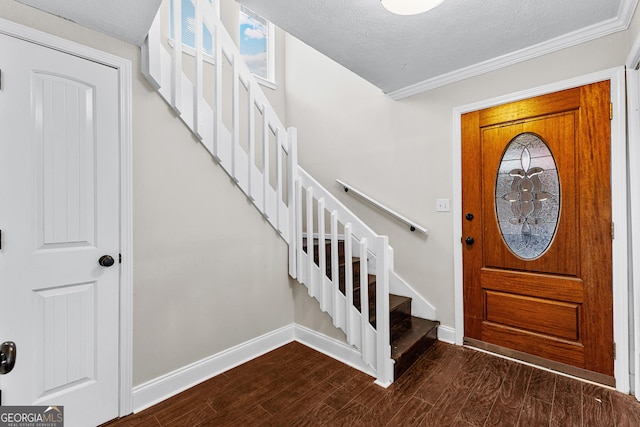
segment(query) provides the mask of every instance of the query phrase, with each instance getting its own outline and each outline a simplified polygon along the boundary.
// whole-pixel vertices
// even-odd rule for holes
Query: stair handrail
[[[391,358],[389,322],[389,278],[393,264],[392,253],[387,237],[378,235],[297,164],[297,132],[295,128],[285,128],[254,76],[249,70],[233,40],[226,30],[213,6],[206,0],[192,0],[195,7],[195,77],[193,83],[182,69],[182,54],[181,1],[173,1],[173,28],[174,40],[171,55],[163,45],[159,9],[143,46],[142,65],[143,73],[154,87],[289,245],[289,273],[308,288],[320,302],[322,309],[334,311],[334,324],[345,331],[348,342],[359,348],[364,363],[372,369],[379,385],[388,386],[393,382],[393,362]],[[340,294],[338,280],[325,276],[326,258],[324,252],[320,253],[321,265],[317,269],[313,262],[313,244],[303,249],[303,211],[306,210],[306,236],[313,238],[314,206],[318,206],[317,217],[324,217],[325,206],[331,213],[331,239],[336,249],[338,240],[337,227],[343,226],[346,237],[345,244],[361,262],[360,283],[366,283],[369,269],[376,277],[375,329],[369,322],[367,292],[361,292],[360,312],[350,303],[354,293]],[[204,96],[204,62],[202,34],[203,23],[210,30],[214,47],[215,85],[214,106],[209,105]],[[232,122],[230,130],[225,126],[222,116],[223,61],[227,59],[232,71],[231,95]],[[240,144],[240,119],[239,100],[240,84],[245,88],[249,99],[248,117],[249,131],[247,151]],[[262,140],[263,156],[262,171],[255,164],[255,119],[254,105],[262,119]],[[269,138],[271,134],[276,141],[275,171],[270,171]],[[287,183],[283,186],[283,167],[280,149],[287,156]],[[330,255],[330,261],[337,272],[337,253],[335,249]],[[318,230],[321,241],[325,238],[325,222]],[[371,267],[367,266],[369,253],[374,255]],[[353,278],[348,276],[346,286],[353,287]],[[274,189],[270,183],[272,173],[276,175]],[[301,202],[303,192],[306,203]]]
[[[334,180],[343,187],[345,192],[353,194],[375,207],[393,217],[399,221],[408,225],[411,232],[419,231],[424,234],[428,234],[428,230],[424,227],[417,224],[417,222],[413,221],[390,208],[359,190],[339,179]]]

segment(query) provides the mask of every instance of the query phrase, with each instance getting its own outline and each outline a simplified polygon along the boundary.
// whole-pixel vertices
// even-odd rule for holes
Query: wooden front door
[[[606,81],[465,114],[462,118],[463,253],[465,337],[487,344],[492,348],[513,350],[550,361],[553,366],[570,366],[593,372],[600,381],[613,383],[612,232],[610,170],[610,82]]]

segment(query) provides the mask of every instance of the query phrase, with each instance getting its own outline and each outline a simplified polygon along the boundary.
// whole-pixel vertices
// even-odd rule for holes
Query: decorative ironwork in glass
[[[507,146],[501,160],[496,180],[495,203],[497,219],[504,242],[515,255],[526,260],[532,260],[540,257],[549,247],[555,234],[560,213],[560,186],[556,164],[550,149],[540,137],[532,133],[522,133],[514,138]]]

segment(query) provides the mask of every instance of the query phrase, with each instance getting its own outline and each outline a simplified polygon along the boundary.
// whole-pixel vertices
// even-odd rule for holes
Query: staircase
[[[411,297],[389,294],[389,317],[390,327],[391,357],[394,361],[394,379],[396,379],[410,367],[437,339],[437,328],[441,322],[419,318],[411,315]],[[369,322],[374,329],[376,325],[376,276],[371,274],[364,275],[361,271],[360,265],[361,261],[359,257],[351,257],[349,261],[345,255],[345,245],[343,240],[338,240],[337,246],[338,262],[338,270],[334,277],[331,263],[326,263],[325,274],[327,278],[337,282],[341,294],[346,295],[346,277],[350,266],[352,281],[352,304],[358,311],[362,313],[362,300],[368,301]],[[313,244],[314,264],[319,267],[320,263],[320,252],[324,251],[325,255],[330,257],[332,252],[332,240],[325,240],[324,248],[320,248],[319,239],[314,239]],[[303,241],[303,251],[308,254],[306,237]],[[363,286],[367,290],[366,295],[362,290]]]
[[[437,322],[411,315],[413,306],[424,317],[435,317],[435,310],[395,273],[393,266],[393,250],[388,243],[388,238],[375,233],[303,169],[297,164],[297,130],[283,126],[217,15],[209,0],[192,0],[195,7],[195,57],[192,64],[183,64],[181,17],[181,1],[172,2],[174,40],[172,46],[167,45],[169,19],[168,0],[164,1],[150,29],[142,51],[142,69],[148,80],[289,246],[289,274],[307,287],[309,295],[317,299],[322,310],[331,316],[334,325],[344,331],[348,343],[358,350],[363,362],[376,375],[376,383],[386,387],[405,371],[437,338]],[[212,36],[213,62],[205,59],[203,44],[203,23]]]

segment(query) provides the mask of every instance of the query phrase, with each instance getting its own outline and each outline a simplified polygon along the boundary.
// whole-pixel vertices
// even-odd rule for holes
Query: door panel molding
[[[464,315],[463,270],[462,254],[465,249],[461,243],[462,227],[460,219],[464,214],[462,210],[462,184],[461,145],[462,139],[461,116],[466,113],[581,86],[604,80],[611,80],[611,97],[614,113],[611,123],[611,161],[612,217],[616,229],[615,238],[612,243],[613,259],[613,296],[614,338],[617,348],[617,356],[614,367],[616,386],[619,391],[627,393],[629,389],[629,318],[628,297],[627,206],[627,185],[626,132],[626,113],[624,80],[624,67],[618,67],[567,80],[454,108],[453,113],[453,218],[455,311],[456,344],[463,345],[465,320]]]
[[[120,190],[120,252],[122,259],[120,270],[119,356],[120,368],[119,376],[120,386],[119,407],[120,417],[132,413],[132,371],[133,295],[132,252],[133,248],[132,231],[132,66],[129,60],[19,24],[0,18],[0,33],[63,52],[117,69],[119,81],[119,110]]]

